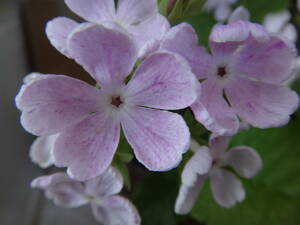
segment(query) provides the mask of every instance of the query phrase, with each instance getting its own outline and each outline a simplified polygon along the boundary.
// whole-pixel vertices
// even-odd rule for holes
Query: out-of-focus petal
[[[269,32],[276,33],[274,34],[279,34],[283,28],[289,21],[291,17],[291,16],[288,10],[284,10],[284,11],[277,13],[271,13],[266,15],[264,19],[263,24]]]
[[[24,128],[28,131],[38,136],[49,135],[58,133],[63,129],[81,120],[86,116],[93,112],[97,111],[97,102],[101,96],[99,90],[82,81],[67,76],[59,75],[42,75],[37,79],[30,80],[31,82],[24,84],[16,98],[16,103],[19,109],[22,111],[21,122]]]
[[[281,83],[286,80],[290,77],[293,69],[294,64],[294,60],[296,51],[293,45],[282,40],[276,37],[272,37],[270,41],[264,43],[260,42],[252,41],[247,42],[242,48],[241,46],[233,59],[234,69],[237,74],[244,75],[255,79],[261,81],[269,83],[277,84]]]
[[[144,61],[128,84],[125,98],[131,101],[136,105],[137,105],[160,109],[166,109],[170,110],[181,109],[190,106],[197,98],[197,81],[194,75],[191,71],[185,60],[175,53],[167,52],[159,52],[153,54]]]
[[[184,185],[193,186],[196,184],[199,175],[203,175],[207,173],[210,169],[212,164],[212,160],[213,160],[209,149],[205,146],[204,146],[200,148],[186,164],[183,171],[181,176],[182,182]]]
[[[87,181],[85,183],[85,193],[94,197],[96,197],[103,198],[101,197],[117,194],[122,190],[123,186],[123,178],[119,171],[113,167],[109,167],[106,171],[95,178]]]
[[[242,185],[241,181],[233,174],[231,172],[227,171],[224,169],[215,169],[210,172],[211,184],[212,191],[214,198],[217,202],[217,203],[223,207],[229,208],[233,206],[237,203],[243,201],[245,197],[245,192]]]
[[[165,49],[169,51],[177,53],[185,57],[191,66],[193,73],[199,78],[207,78],[209,74],[209,69],[212,62],[212,57],[208,53],[205,48],[198,46],[198,38],[196,33],[192,26],[186,23],[182,23],[180,24],[171,28],[171,30],[167,32],[161,44],[161,49]]]
[[[201,95],[191,107],[196,119],[201,123],[209,130],[219,135],[228,135],[236,133],[238,129],[239,125],[239,121],[233,110],[229,107],[227,103],[223,97],[223,92],[221,87],[213,80],[208,79],[202,83],[202,91]]]
[[[228,20],[228,22],[229,24],[239,20],[243,20],[247,21],[250,20],[250,14],[248,10],[244,6],[240,6],[238,7],[233,11]]]
[[[58,166],[68,166],[68,174],[73,178],[79,180],[87,180],[95,177],[99,175],[107,169],[111,163],[119,141],[120,131],[120,124],[112,117],[102,112],[98,112],[91,115],[77,124],[65,130],[58,137],[54,147],[55,164]]]
[[[226,154],[225,158],[224,165],[228,165],[235,169],[238,174],[246,178],[251,178],[256,175],[259,170],[261,169],[262,165],[262,160],[257,152],[252,148],[245,146],[238,146],[227,151]]]
[[[130,37],[122,32],[104,27],[99,25],[87,24],[83,24],[75,29],[75,31],[69,36],[68,45],[68,53],[81,65],[100,83],[101,87],[110,87],[115,85],[117,87],[124,82],[124,80],[130,73],[137,59],[137,50],[135,44]]]
[[[120,20],[125,22],[126,24],[135,25],[133,24],[138,24],[147,19],[153,16],[158,13],[157,1],[155,0],[119,0],[118,3],[117,12],[117,16]]]
[[[183,183],[180,187],[179,193],[176,200],[175,207],[175,211],[177,214],[184,215],[189,213],[192,209],[200,193],[200,191],[205,181],[206,177],[207,176],[202,175],[198,175],[197,178],[196,182],[191,186],[184,184]]]
[[[46,33],[49,40],[54,47],[65,56],[70,57],[67,50],[67,40],[69,35],[79,24],[76,22],[70,19],[63,17],[58,17],[48,22],[46,28]]]
[[[180,162],[182,158],[182,154],[188,150],[190,139],[190,133],[188,128],[182,117],[178,114],[169,112],[140,107],[137,107],[129,113],[127,117],[122,120],[122,125],[127,140],[134,150],[136,158],[145,166],[150,170],[155,171],[165,171],[176,167]]]
[[[71,179],[64,173],[57,173],[52,175],[39,177],[32,181],[31,186],[34,188],[39,188],[45,190],[46,196],[54,201],[54,203],[60,206],[65,207],[71,208],[80,206],[88,203],[88,200],[84,196],[84,186],[79,182],[75,181]]]
[[[232,107],[241,119],[256,127],[265,128],[275,127],[285,125],[290,119],[291,114],[293,114],[298,107],[299,103],[299,98],[297,94],[286,87],[282,86],[264,83],[243,78],[239,78],[232,81],[228,87],[226,87],[225,91]]]
[[[35,141],[33,143],[30,148],[30,157],[33,162],[37,164],[42,168],[47,168],[53,165],[54,161],[53,154],[53,149],[54,143],[56,139],[57,135],[52,135],[48,136],[45,136],[37,137]]]
[[[115,7],[114,0],[83,0],[85,1],[79,0],[65,0],[65,2],[70,9],[77,14],[83,18],[90,22],[99,23],[103,21],[110,20],[114,19],[116,12]]]
[[[253,23],[246,21],[239,20],[230,24],[224,25],[215,25],[210,35],[210,41],[219,43],[226,42],[242,42],[247,40],[250,36],[254,38],[255,40],[260,41],[266,41],[270,39],[270,36],[263,26]]]
[[[109,225],[140,225],[141,223],[141,219],[137,210],[133,204],[128,200],[127,199],[120,196],[111,196],[100,200],[100,203],[98,204],[93,203],[91,206],[92,206],[92,210],[94,217],[95,215],[96,220],[102,224]]]
[[[209,143],[209,147],[211,151],[211,153],[213,157],[213,159],[220,159],[220,157],[222,158],[229,144],[230,140],[230,136],[219,136],[212,134],[210,137]]]
[[[231,7],[230,5],[226,3],[222,3],[217,6],[215,10],[214,15],[217,21],[224,21],[228,18],[231,13]]]

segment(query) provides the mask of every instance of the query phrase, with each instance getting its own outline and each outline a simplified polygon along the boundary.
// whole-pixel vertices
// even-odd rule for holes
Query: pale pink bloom
[[[139,46],[139,56],[143,56],[157,41],[161,39],[164,34],[170,27],[169,23],[165,17],[159,14],[156,0],[119,0],[116,6],[114,0],[65,0],[65,2],[71,10],[89,22],[103,25],[107,27],[125,31],[135,39]],[[66,40],[68,35],[78,24],[78,23],[70,19],[63,17],[59,17],[48,22],[46,32],[49,39],[53,45],[55,47],[64,54],[70,57],[66,50]]]
[[[111,163],[118,146],[121,127],[138,160],[150,170],[157,171],[164,171],[174,168],[180,163],[183,153],[188,149],[190,135],[188,127],[181,116],[168,110],[179,110],[190,106],[197,97],[198,83],[185,60],[176,54],[164,51],[155,53],[150,56],[131,74],[137,59],[138,55],[135,43],[124,33],[106,28],[100,25],[82,24],[69,37],[66,45],[68,53],[91,74],[101,87],[100,89],[93,87],[82,81],[63,75],[49,75],[35,74],[36,79],[30,79],[24,84],[16,98],[17,107],[22,111],[21,122],[25,129],[34,135],[43,136],[58,134],[54,144],[53,151],[56,166],[67,166],[70,177],[80,180],[85,180],[97,176],[107,169]],[[132,74],[132,79],[125,85],[125,79]]]
[[[193,73],[198,77],[202,84],[202,94],[191,107],[197,120],[201,123],[209,130],[219,135],[232,135],[238,131],[240,120],[246,122],[255,127],[262,128],[275,127],[285,125],[289,120],[291,115],[298,107],[299,99],[297,94],[284,85],[285,81],[290,78],[294,66],[296,51],[293,43],[282,39],[277,36],[268,33],[263,26],[246,21],[237,21],[227,25],[215,25],[210,36],[210,45],[211,55],[205,48],[198,46],[198,39],[194,30],[190,25],[183,23],[174,27],[167,33],[162,42],[160,48],[178,53],[185,57],[191,65]]]
[[[185,214],[189,213],[198,197],[205,181],[209,178],[213,196],[215,200],[220,206],[228,208],[233,206],[237,203],[243,201],[245,197],[245,192],[241,182],[236,175],[225,168],[226,167],[230,167],[241,176],[247,178],[253,178],[262,167],[262,160],[255,150],[246,146],[241,146],[235,147],[226,151],[230,137],[220,136],[218,137],[211,137],[208,147],[204,146],[199,146],[194,140],[192,143],[191,148],[194,152],[193,156],[187,163],[184,168],[182,175],[182,182],[176,202],[175,210],[177,214]]]
[[[118,195],[123,187],[123,179],[120,173],[114,168],[110,167],[101,175],[93,179],[83,182],[75,181],[68,177],[66,173],[56,173],[52,175],[39,177],[32,181],[31,186],[34,188],[39,188],[45,190],[45,193],[48,198],[53,200],[56,205],[63,207],[70,208],[79,207],[87,204],[91,204],[92,211],[97,221],[98,221],[102,224],[109,225],[140,225],[141,220],[137,210],[131,202],[122,196]]]

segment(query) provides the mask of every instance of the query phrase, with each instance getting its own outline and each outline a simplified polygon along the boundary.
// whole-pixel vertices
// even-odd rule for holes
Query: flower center
[[[222,67],[218,67],[217,75],[221,77],[223,77],[227,74],[226,67],[224,66],[220,66]]]
[[[112,96],[111,99],[111,105],[116,106],[114,107],[118,107],[123,103],[120,96]]]

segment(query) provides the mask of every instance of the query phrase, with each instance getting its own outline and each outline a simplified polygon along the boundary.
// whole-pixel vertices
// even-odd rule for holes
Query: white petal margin
[[[261,168],[262,166],[262,160],[258,153],[252,148],[245,146],[239,146],[228,150],[225,154],[225,164],[230,166],[235,169],[238,174],[246,178],[250,178],[254,177]]]
[[[204,183],[207,176],[203,175],[198,175],[196,180],[194,184],[191,186],[184,184],[181,185],[178,196],[176,200],[175,206],[175,210],[176,214],[183,215],[187,214],[190,212],[194,205],[200,193],[200,191]]]
[[[54,163],[53,150],[53,146],[56,139],[57,135],[51,135],[49,136],[45,136],[37,137],[35,141],[33,143],[30,148],[30,157],[33,162],[38,165],[42,168],[44,169],[49,167],[53,165]]]
[[[210,171],[211,187],[213,195],[213,196],[217,203],[221,206],[227,208],[233,207],[236,203],[241,202],[244,200],[245,196],[245,192],[242,185],[241,181],[232,173],[223,169],[216,168]]]
[[[127,199],[117,195],[118,196],[111,196],[100,200],[98,204],[92,203],[92,206],[91,204],[93,214],[97,221],[105,225],[140,225],[141,223],[141,219],[139,214],[137,210],[133,204],[128,200]]]
[[[120,193],[123,187],[123,178],[119,171],[113,167],[109,167],[106,171],[97,177],[93,179],[86,181],[85,186],[85,193],[92,196],[99,197],[108,196]]]
[[[193,156],[187,163],[184,168],[181,178],[182,178],[182,183],[186,185],[192,186],[196,185],[198,175],[202,175],[206,174],[210,170],[212,163],[212,158],[210,152],[210,151],[206,146],[202,146],[198,150]]]
[[[79,25],[78,23],[70,19],[63,17],[57,17],[47,23],[46,29],[46,33],[49,40],[52,45],[60,52],[64,55],[68,57],[70,57],[70,56],[67,51],[67,42],[68,36],[72,31],[74,29]]]

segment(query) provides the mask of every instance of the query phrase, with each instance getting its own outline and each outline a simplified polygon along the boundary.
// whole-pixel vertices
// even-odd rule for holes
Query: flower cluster
[[[16,104],[21,113],[21,123],[26,130],[34,135],[39,136],[31,148],[30,155],[33,161],[44,168],[54,165],[58,167],[67,167],[67,173],[59,173],[35,179],[31,186],[45,189],[46,195],[59,205],[69,207],[76,207],[84,204],[91,203],[94,215],[102,224],[115,225],[131,225],[140,224],[140,219],[136,210],[129,201],[117,195],[123,186],[121,175],[111,165],[118,148],[121,131],[131,147],[137,160],[151,171],[166,171],[177,167],[182,159],[182,155],[191,148],[194,155],[186,165],[182,175],[182,184],[176,204],[176,213],[183,214],[189,212],[196,199],[205,179],[210,178],[214,198],[221,206],[230,207],[244,199],[245,195],[241,182],[224,166],[230,166],[240,175],[247,178],[253,177],[261,167],[261,160],[255,150],[248,147],[237,147],[225,152],[230,136],[236,134],[244,124],[260,128],[278,127],[286,124],[298,106],[299,100],[298,95],[283,84],[291,75],[296,54],[293,43],[267,31],[262,25],[249,22],[249,16],[242,7],[233,13],[227,25],[214,25],[209,38],[210,50],[198,45],[198,36],[191,25],[184,23],[171,27],[167,19],[159,13],[156,0],[93,0],[65,0],[67,7],[87,21],[81,23],[62,17],[56,18],[49,22],[46,29],[47,36],[54,47],[64,55],[74,60],[86,70],[97,83],[94,87],[80,80],[63,75],[33,73],[27,76],[21,89],[16,98]],[[189,108],[193,111],[196,120],[212,133],[208,147],[195,145],[187,125],[180,112]]]

